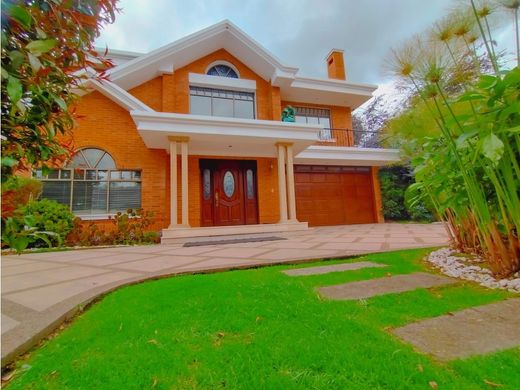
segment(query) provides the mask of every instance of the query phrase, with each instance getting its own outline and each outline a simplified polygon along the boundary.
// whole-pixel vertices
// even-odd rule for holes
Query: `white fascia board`
[[[240,40],[243,44],[251,49],[258,55],[263,58],[266,62],[270,63],[273,67],[281,70],[288,73],[292,73],[294,76],[298,70],[298,68],[283,65],[281,61],[272,53],[267,50],[259,43],[240,29],[240,28],[228,20],[223,21],[229,26],[230,33]]]
[[[185,114],[138,111],[132,111],[131,115],[139,131],[158,131],[166,133],[173,133],[170,135],[180,134],[188,136],[192,134],[223,135],[241,137],[276,138],[282,140],[297,140],[318,141],[318,135],[323,126],[319,125],[302,124],[290,122],[283,122],[262,120],[231,118]]]
[[[100,81],[93,79],[89,79],[83,84],[87,88],[91,88],[96,90],[128,111],[137,110],[148,112],[154,112],[154,110],[132,95],[126,91],[115,84],[109,81]]]
[[[184,49],[214,36],[223,30],[226,21],[223,21],[187,36],[132,60],[119,66],[117,66],[107,71],[107,74],[113,82],[117,83],[119,80],[138,72],[146,68],[150,68],[152,74],[158,73],[160,69],[154,69],[154,67],[162,61]],[[145,81],[144,79],[141,83]]]
[[[293,72],[291,71],[285,71],[278,68],[276,68],[271,77],[271,81],[274,86],[283,87],[288,87],[294,82],[295,78],[295,74],[297,70]]]
[[[95,47],[94,49],[98,54],[99,55],[105,56],[105,52],[107,52],[106,57],[118,57],[124,59],[128,59],[128,60],[144,55],[144,53],[135,52],[123,50],[119,50],[113,49],[108,48],[108,50],[105,48],[99,47]]]
[[[344,147],[330,146],[312,145],[298,154],[295,158],[295,162],[301,164],[344,165],[356,165],[379,166],[392,164],[401,161],[399,150],[395,149],[361,148],[363,147]]]
[[[226,77],[215,76],[193,73],[189,73],[189,82],[190,86],[196,86],[239,91],[256,92],[256,80],[238,79]]]
[[[379,87],[377,85],[356,83],[351,83],[341,80],[324,79],[303,77],[297,76],[294,80],[291,85],[292,88],[310,89],[328,92],[362,95],[371,97],[373,92]]]
[[[174,64],[176,58],[183,58],[184,51],[197,53],[197,58],[230,44],[230,40],[236,40],[233,44],[240,45],[252,51],[262,63],[267,64],[274,69],[279,67],[282,71],[295,74],[298,69],[282,65],[279,60],[228,20],[221,22],[157,49],[147,54],[140,56],[107,71],[109,78],[114,82],[126,89],[142,83],[164,72],[174,71],[175,65],[170,68],[164,68],[168,62]]]

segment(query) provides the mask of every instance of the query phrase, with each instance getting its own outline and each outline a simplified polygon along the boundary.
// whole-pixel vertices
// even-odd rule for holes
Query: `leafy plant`
[[[9,217],[3,221],[2,236],[2,247],[8,247],[19,253],[35,242],[42,241],[48,245],[48,247],[52,247],[51,237],[52,238],[56,237],[56,232],[40,231],[34,226],[35,222],[33,217],[29,215],[30,216],[16,217]]]
[[[55,201],[47,199],[40,199],[42,200],[31,201],[19,211],[24,215],[32,218],[32,226],[38,230],[55,233],[50,239],[52,246],[61,246],[67,235],[73,228],[73,221],[75,217],[68,207]],[[44,240],[38,240],[33,244],[36,246],[40,246],[49,243]]]
[[[144,243],[145,234],[146,230],[154,223],[154,213],[140,209],[136,210],[129,209],[124,213],[118,212],[112,220],[115,226],[115,229],[111,231],[110,240],[113,244],[137,244]]]
[[[73,228],[67,237],[67,245],[84,246],[115,245],[127,245],[151,243],[158,243],[160,238],[157,232],[148,230],[155,222],[153,213],[141,210],[134,210],[130,209],[123,213],[119,211],[115,216],[110,218],[109,224],[105,225],[94,222],[86,222],[77,217],[73,223]]]
[[[68,157],[72,149],[71,140],[65,136],[73,125],[74,110],[70,108],[76,97],[74,89],[80,87],[86,76],[78,71],[95,65],[110,66],[110,62],[105,60],[94,49],[94,40],[99,36],[102,25],[113,22],[117,11],[116,0],[44,0],[36,1],[2,0],[1,19],[1,92],[2,152],[1,163],[3,180],[18,170],[34,165],[51,165]]]
[[[26,204],[31,200],[36,199],[40,196],[42,189],[42,185],[40,181],[22,176],[11,176],[1,184],[2,202],[2,218],[4,219],[13,216],[16,209]]]
[[[486,258],[495,275],[507,275],[520,269],[520,243],[518,235],[520,230],[520,68],[501,70],[495,51],[488,18],[493,11],[483,3],[477,5],[474,0],[469,0],[469,9],[456,12],[448,18],[442,29],[437,29],[437,41],[432,43],[431,36],[415,39],[400,50],[393,53],[394,70],[401,80],[415,90],[417,99],[421,100],[419,107],[438,130],[438,135],[425,136],[407,144],[403,150],[409,154],[417,182],[408,187],[406,196],[408,204],[412,207],[425,200],[431,202],[436,211],[449,225],[455,243],[461,250],[478,253]],[[482,44],[492,67],[482,67],[477,46],[478,41]],[[456,89],[450,81],[455,79],[460,81]],[[474,67],[468,69],[468,60]],[[416,111],[413,105],[409,112]]]

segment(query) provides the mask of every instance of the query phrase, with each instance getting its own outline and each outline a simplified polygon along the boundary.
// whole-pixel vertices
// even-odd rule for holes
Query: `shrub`
[[[114,217],[110,218],[110,224],[105,227],[95,222],[87,222],[83,221],[79,218],[75,219],[73,228],[67,237],[67,244],[77,246],[121,245],[127,245],[153,243],[159,243],[159,234],[155,231],[146,230],[154,224],[154,214],[140,209],[135,211],[130,209],[125,212],[118,212]]]
[[[12,176],[2,183],[1,191],[2,195],[2,218],[6,219],[14,216],[15,210],[31,201],[29,200],[37,199],[41,193],[42,189],[42,185],[40,181],[26,177],[16,176]]]
[[[383,168],[379,171],[380,184],[382,196],[384,217],[389,220],[402,221],[410,220],[417,221],[434,221],[435,219],[426,206],[422,203],[413,204],[413,207],[407,207],[405,200],[405,193],[408,186],[415,182],[413,175],[409,167],[401,165],[392,166]]]
[[[56,233],[50,239],[53,246],[61,246],[68,233],[72,230],[73,226],[74,214],[70,211],[68,207],[52,200],[46,199],[31,201],[19,211],[24,215],[33,217],[33,227],[40,231]],[[41,246],[46,243],[39,238],[34,244],[34,246]]]

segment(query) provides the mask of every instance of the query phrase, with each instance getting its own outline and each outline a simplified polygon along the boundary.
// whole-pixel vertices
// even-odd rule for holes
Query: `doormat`
[[[232,244],[257,242],[272,241],[287,240],[287,238],[271,236],[267,237],[259,237],[239,238],[218,240],[204,241],[197,241],[187,242],[183,244],[183,247],[208,246],[213,245]]]

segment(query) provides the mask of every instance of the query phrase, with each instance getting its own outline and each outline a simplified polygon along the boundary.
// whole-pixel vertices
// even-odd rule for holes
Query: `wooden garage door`
[[[370,223],[376,222],[374,207],[373,189],[370,168],[364,167],[345,167],[298,165],[295,168],[295,183],[297,210],[297,217],[299,221],[308,221],[310,226],[336,225],[343,224]]]

